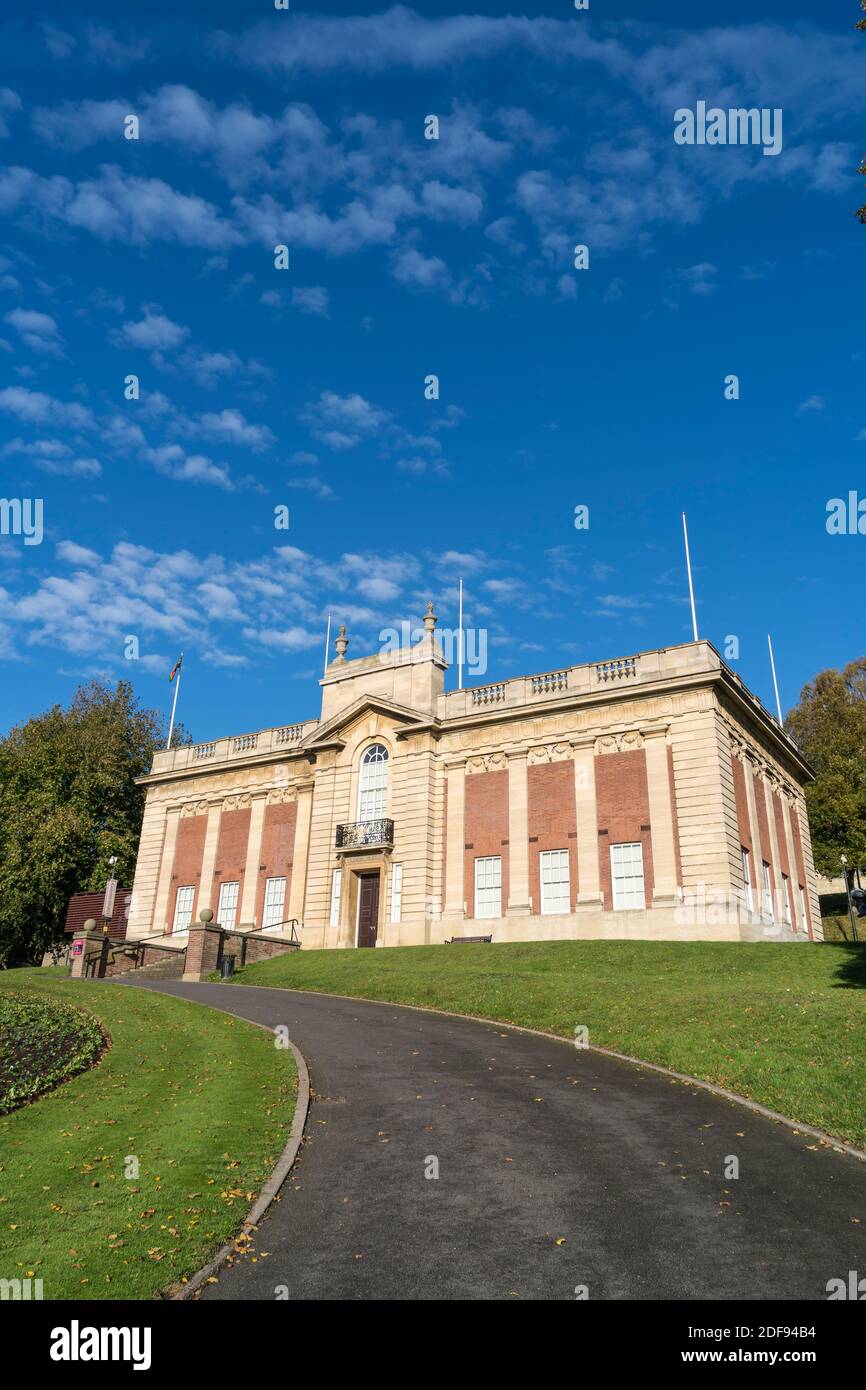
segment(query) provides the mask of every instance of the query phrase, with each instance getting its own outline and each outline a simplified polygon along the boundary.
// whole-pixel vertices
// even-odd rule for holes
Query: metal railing
[[[381,819],[337,825],[335,847],[344,849],[386,844],[393,845],[394,823],[392,819]]]

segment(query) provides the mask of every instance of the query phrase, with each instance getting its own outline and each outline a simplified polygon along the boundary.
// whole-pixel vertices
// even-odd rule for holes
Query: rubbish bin
[[[221,977],[225,979],[230,977],[234,974],[236,959],[235,954],[224,954],[221,960]]]

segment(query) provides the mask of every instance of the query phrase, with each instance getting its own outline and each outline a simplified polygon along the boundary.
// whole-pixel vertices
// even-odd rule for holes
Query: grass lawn
[[[576,1026],[588,1026],[590,1044],[605,1046],[718,1084],[866,1148],[866,948],[843,944],[814,945],[571,941],[567,942],[298,952],[249,965],[235,976],[239,983],[312,990],[442,1008],[572,1036]]]
[[[44,1298],[142,1299],[193,1273],[234,1233],[287,1142],[298,1080],[291,1052],[276,1049],[271,1035],[257,1027],[196,1005],[144,990],[66,980],[65,971],[33,969],[0,973],[0,991],[33,990],[89,1008],[112,1038],[111,1047],[95,1067],[0,1120],[0,1278],[42,1278]],[[132,1174],[131,1156],[138,1160],[138,1176]]]

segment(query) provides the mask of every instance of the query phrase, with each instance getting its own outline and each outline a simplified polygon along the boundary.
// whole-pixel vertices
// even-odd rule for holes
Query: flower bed
[[[96,1019],[90,1014],[63,1001],[40,997],[34,994],[7,994],[0,992],[0,1113],[7,1113],[97,1062],[106,1044],[106,1039]]]

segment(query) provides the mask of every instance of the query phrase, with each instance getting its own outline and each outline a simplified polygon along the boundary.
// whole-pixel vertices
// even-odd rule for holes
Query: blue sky
[[[726,3],[714,25],[694,20],[695,5],[592,0],[588,14],[562,3],[517,7],[293,5],[289,13],[227,5],[151,5],[133,28],[118,7],[6,11],[0,115],[0,459],[3,497],[43,499],[44,540],[0,537],[0,728],[68,698],[82,680],[131,678],[144,703],[169,707],[168,669],[185,652],[180,714],[197,740],[315,716],[326,617],[348,624],[351,657],[377,650],[383,629],[418,620],[431,597],[444,627],[457,626],[456,577],[465,576],[467,624],[488,634],[488,667],[471,684],[679,643],[691,638],[679,513],[688,512],[701,633],[722,649],[729,634],[740,639],[735,670],[770,705],[766,631],[773,632],[784,709],[816,671],[862,655],[863,537],[826,534],[827,500],[866,490],[862,327],[865,230],[851,214],[866,196],[855,170],[866,145],[866,36],[855,33],[856,0],[809,3]],[[751,146],[679,146],[673,139],[675,109],[696,104],[783,109],[784,149],[774,158]],[[141,400],[123,400],[126,375],[140,377]],[[590,246],[589,269],[573,269],[574,245]],[[290,247],[290,269],[274,269],[275,244]],[[440,400],[424,400],[424,378],[439,375]],[[139,116],[140,139],[123,139],[125,115]],[[439,117],[440,140],[424,140],[424,118]],[[724,399],[726,375],[739,376],[740,400]],[[590,507],[589,530],[574,528],[575,505]],[[289,507],[289,530],[273,526],[278,506]]]

